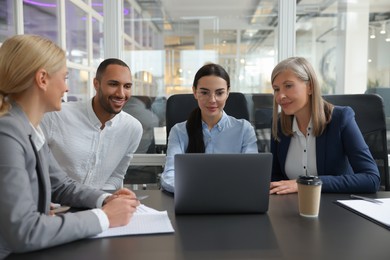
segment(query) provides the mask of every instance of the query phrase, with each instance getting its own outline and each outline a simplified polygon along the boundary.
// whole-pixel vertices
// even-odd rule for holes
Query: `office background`
[[[232,91],[246,93],[251,114],[251,122],[256,125],[256,110],[264,103],[256,103],[256,94],[272,93],[270,81],[271,71],[278,61],[290,56],[303,56],[311,62],[318,73],[323,94],[347,94],[371,92],[379,93],[385,100],[390,99],[390,2],[386,0],[300,0],[294,1],[282,0],[116,0],[0,0],[0,43],[13,34],[37,34],[50,38],[66,50],[69,73],[69,86],[68,101],[86,100],[94,95],[92,80],[98,65],[104,58],[115,57],[123,59],[131,67],[134,83],[132,94],[137,97],[127,104],[126,111],[138,118],[143,124],[145,131],[138,154],[157,154],[164,151],[165,104],[167,98],[173,94],[191,92],[193,77],[198,68],[207,62],[215,62],[224,66],[231,76]],[[136,166],[133,170],[133,175],[152,176],[161,169],[150,170],[150,167]],[[259,150],[267,150],[267,139],[270,133],[258,128]],[[150,165],[150,158],[142,156],[140,164]]]

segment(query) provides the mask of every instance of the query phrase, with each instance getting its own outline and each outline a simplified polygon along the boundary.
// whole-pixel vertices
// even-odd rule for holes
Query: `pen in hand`
[[[145,196],[139,196],[135,198],[135,199],[140,201],[149,197],[148,195],[143,195]]]
[[[350,196],[351,198],[364,200],[372,203],[379,204],[383,203],[383,202],[378,200],[362,196],[358,195],[351,194]]]

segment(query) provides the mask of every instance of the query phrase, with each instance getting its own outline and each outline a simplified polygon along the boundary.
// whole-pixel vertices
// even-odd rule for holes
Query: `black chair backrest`
[[[269,152],[270,150],[271,126],[272,122],[273,108],[273,102],[274,96],[270,93],[253,93],[252,96],[253,106],[254,124],[258,140],[257,141],[259,152]]]
[[[386,117],[385,117],[383,100],[378,94],[341,94],[339,95],[323,95],[324,99],[335,105],[342,106],[349,106],[354,110],[356,121],[371,152],[373,157],[377,161],[378,167],[381,173],[382,184],[385,188],[385,190],[390,190],[389,175],[386,129]]]
[[[166,128],[167,138],[168,138],[170,130],[176,123],[182,122],[187,120],[190,113],[199,105],[192,94],[176,94],[171,96],[167,99],[166,112]],[[224,110],[227,114],[234,117],[238,119],[245,119],[249,121],[249,112],[246,98],[243,93],[235,92],[230,92],[229,96],[226,102]]]
[[[273,108],[273,94],[269,93],[253,93],[252,95],[253,105],[255,109],[264,108]]]
[[[252,94],[252,98],[254,111],[254,121],[256,129],[262,129],[271,128],[272,117],[273,109],[273,94],[267,93],[254,93],[256,94]]]
[[[382,97],[384,103],[384,107],[385,115],[388,117],[390,117],[390,88],[388,87],[374,87],[376,88],[371,88],[367,89],[365,93],[370,94],[377,94]]]

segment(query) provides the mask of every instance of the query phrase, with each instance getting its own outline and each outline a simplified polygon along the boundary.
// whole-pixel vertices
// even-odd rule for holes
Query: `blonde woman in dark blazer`
[[[41,119],[46,112],[60,110],[62,96],[68,89],[66,83],[67,73],[65,52],[52,42],[39,36],[29,35],[17,35],[6,40],[0,48],[0,187],[0,260],[12,252],[26,252],[49,247],[98,234],[108,228],[127,224],[139,203],[136,199],[134,193],[126,189],[121,189],[112,195],[77,183],[71,179],[61,170],[51,154],[39,125]],[[50,201],[70,206],[95,209],[57,216],[50,213]]]
[[[354,111],[349,107],[334,106],[322,99],[320,86],[312,65],[305,59],[301,57],[291,57],[280,62],[273,70],[271,80],[274,91],[274,105],[271,148],[273,155],[273,168],[270,194],[285,194],[298,192],[296,180],[299,175],[309,174],[319,176],[322,181],[322,191],[332,193],[374,193],[379,189],[380,179],[378,168],[360,131],[354,117]],[[282,108],[280,114],[278,107]]]

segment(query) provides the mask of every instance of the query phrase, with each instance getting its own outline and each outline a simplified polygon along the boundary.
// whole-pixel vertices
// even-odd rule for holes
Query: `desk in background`
[[[172,195],[156,190],[136,191],[138,195],[148,194],[150,197],[141,202],[158,210],[167,210],[175,230],[175,234],[167,234],[132,236],[98,239],[85,239],[60,246],[26,254],[12,254],[9,259],[152,259],[164,260],[185,259],[336,259],[390,259],[390,231],[368,220],[345,209],[334,203],[338,199],[349,199],[349,194],[322,194],[320,213],[319,217],[314,219],[301,217],[298,213],[297,194],[285,195],[270,195],[270,206],[268,214],[232,215],[175,215]],[[377,197],[390,197],[390,192],[378,192]]]

